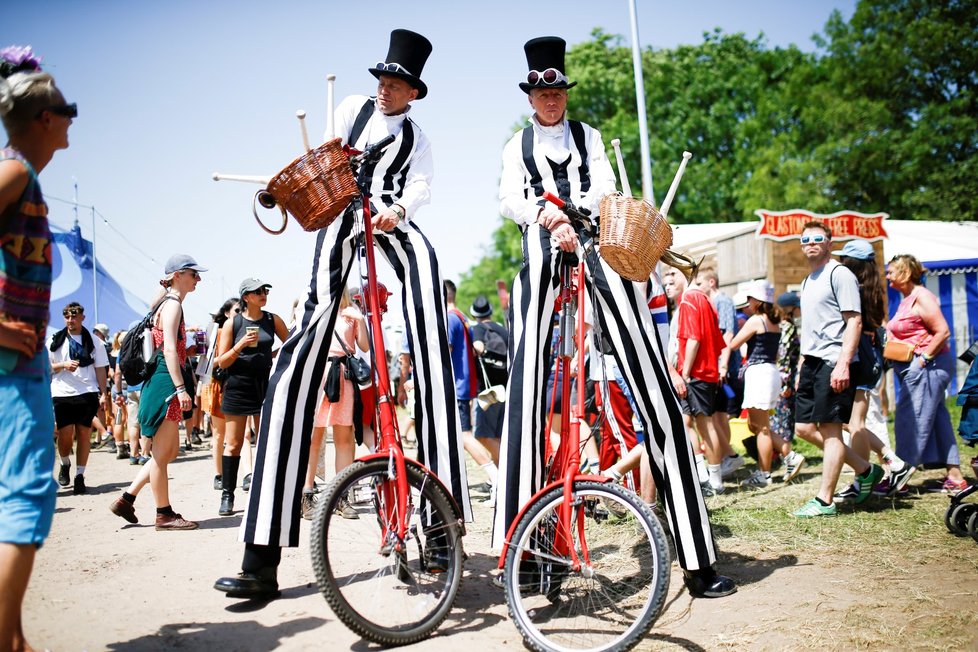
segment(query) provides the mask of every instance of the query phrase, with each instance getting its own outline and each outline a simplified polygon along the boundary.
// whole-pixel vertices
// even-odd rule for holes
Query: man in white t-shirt
[[[109,406],[107,379],[108,359],[104,345],[82,326],[85,318],[84,308],[76,302],[71,302],[64,307],[65,328],[53,334],[48,342],[52,372],[51,388],[55,414],[58,450],[61,460],[61,469],[57,481],[65,488],[70,482],[70,454],[73,443],[76,442],[76,474],[73,487],[73,494],[86,494],[84,475],[91,446],[90,438],[93,420],[99,409]]]

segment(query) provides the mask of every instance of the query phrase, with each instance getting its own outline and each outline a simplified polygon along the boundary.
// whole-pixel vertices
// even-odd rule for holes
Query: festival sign
[[[761,220],[756,232],[757,237],[779,241],[784,241],[799,238],[806,223],[813,221],[825,223],[832,230],[832,239],[837,241],[858,238],[870,241],[880,240],[888,236],[883,225],[883,220],[888,217],[888,213],[867,214],[851,211],[842,211],[831,214],[816,214],[803,209],[793,209],[786,211],[772,211],[761,209],[755,212]]]

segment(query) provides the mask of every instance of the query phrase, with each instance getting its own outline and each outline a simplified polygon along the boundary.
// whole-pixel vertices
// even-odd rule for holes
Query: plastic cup
[[[247,326],[246,329],[246,333],[249,335],[253,333],[257,336],[259,332],[260,328],[256,326]],[[251,348],[257,347],[257,338],[254,342],[249,345],[250,349]]]

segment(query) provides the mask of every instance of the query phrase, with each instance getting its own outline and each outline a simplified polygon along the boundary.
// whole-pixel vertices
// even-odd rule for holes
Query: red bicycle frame
[[[497,567],[503,568],[512,535],[526,510],[542,496],[557,486],[563,485],[563,500],[558,511],[557,533],[554,539],[554,550],[560,554],[570,555],[572,571],[579,572],[583,566],[590,566],[590,554],[584,534],[584,503],[574,500],[574,483],[579,481],[610,482],[611,477],[580,474],[580,433],[585,403],[585,348],[586,328],[583,312],[585,301],[584,258],[580,257],[575,267],[562,262],[560,292],[555,306],[560,313],[560,331],[557,344],[557,359],[555,373],[561,380],[561,405],[565,415],[561,418],[560,441],[549,468],[546,485],[525,504],[509,527]],[[543,197],[556,205],[572,217],[583,220],[587,218],[550,193],[544,193]],[[578,378],[575,401],[571,402],[571,385],[570,378],[571,360],[576,356]],[[580,545],[581,557],[577,553],[570,526],[575,509],[578,511],[576,537]],[[552,412],[547,424],[547,460],[551,457],[550,437]],[[574,319],[577,313],[575,328],[567,328]]]
[[[364,306],[368,320],[373,352],[377,399],[375,409],[376,421],[380,437],[375,452],[362,457],[358,461],[385,458],[389,460],[389,472],[394,474],[395,484],[386,483],[378,489],[382,494],[387,513],[381,524],[383,546],[387,546],[391,533],[387,526],[397,517],[397,530],[393,550],[398,552],[402,551],[409,528],[410,517],[406,512],[410,488],[407,481],[406,460],[402,448],[395,410],[395,403],[391,389],[381,317],[382,312],[377,279],[369,193],[360,181],[364,244],[367,272],[367,285],[364,294]],[[359,158],[368,154],[345,146],[344,150],[350,157],[352,166],[356,169]],[[367,150],[378,152],[390,142],[380,141]]]

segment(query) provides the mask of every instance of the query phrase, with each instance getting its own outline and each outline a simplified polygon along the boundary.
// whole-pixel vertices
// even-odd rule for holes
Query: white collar
[[[376,101],[376,97],[374,97],[375,109],[375,115],[377,115],[390,124],[394,124],[394,125],[402,123],[408,115],[412,107],[409,103],[404,111],[396,115],[388,115],[383,113],[379,108]]]
[[[567,123],[566,113],[563,120],[554,125],[548,126],[541,125],[535,113],[530,117],[530,121],[534,129],[540,132],[541,134],[552,137],[558,137],[564,134]]]

